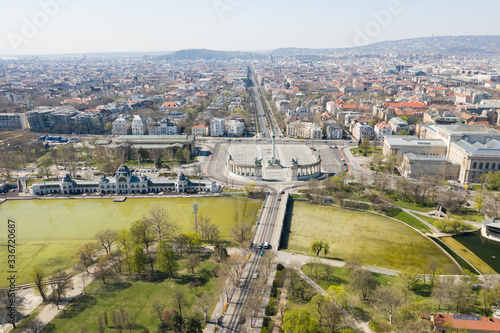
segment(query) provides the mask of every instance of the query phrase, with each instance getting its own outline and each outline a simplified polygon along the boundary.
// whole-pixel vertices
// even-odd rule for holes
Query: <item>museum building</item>
[[[74,180],[68,174],[60,181],[45,182],[33,184],[31,188],[31,194],[37,195],[54,194],[80,194],[89,193],[112,194],[141,194],[167,192],[188,193],[207,192],[219,192],[219,186],[213,181],[206,179],[191,180],[186,178],[184,174],[180,173],[176,179],[159,179],[153,180],[145,175],[135,176],[128,167],[122,164],[118,169],[114,177],[107,177],[104,175],[97,181]]]

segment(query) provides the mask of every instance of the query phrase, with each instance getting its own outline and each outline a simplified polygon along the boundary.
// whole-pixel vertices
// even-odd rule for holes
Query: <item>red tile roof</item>
[[[451,328],[449,326],[445,326],[445,324],[449,325],[453,328],[458,329],[462,329],[485,332],[500,332],[500,322],[498,318],[479,317],[471,316],[463,316],[448,314],[435,314],[434,317],[434,326],[439,329],[445,327]]]

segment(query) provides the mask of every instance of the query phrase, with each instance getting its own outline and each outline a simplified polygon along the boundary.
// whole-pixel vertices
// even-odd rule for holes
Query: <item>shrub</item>
[[[285,267],[280,263],[278,263],[277,266],[277,271],[282,271]]]
[[[265,309],[265,315],[268,316],[272,316],[276,315],[277,306],[276,303],[276,299],[272,298],[269,301],[269,302]]]
[[[392,327],[391,326],[388,322],[384,321],[379,321],[371,320],[369,326],[370,324],[370,328],[375,332],[390,332],[392,331]]]
[[[271,318],[267,316],[263,318],[263,329],[266,328],[270,331],[272,330],[273,326],[273,322]]]

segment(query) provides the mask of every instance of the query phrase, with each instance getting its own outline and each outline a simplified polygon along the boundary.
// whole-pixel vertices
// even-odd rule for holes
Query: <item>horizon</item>
[[[130,0],[118,2],[113,0],[103,3],[92,0],[84,2],[73,0],[28,0],[21,3],[5,3],[0,18],[0,27],[3,37],[0,41],[0,54],[8,56],[94,54],[99,53],[153,53],[192,49],[200,49],[253,52],[283,48],[335,49],[368,45],[386,41],[393,41],[425,37],[470,36],[492,35],[500,28],[494,9],[481,13],[481,24],[474,26],[464,24],[462,17],[469,17],[469,3],[464,0],[433,2],[426,0],[415,2],[411,0],[360,0],[355,3],[337,3],[321,0],[305,3],[295,0],[289,1],[279,0],[269,3],[259,0],[250,1],[240,0],[192,0],[189,4],[176,0],[167,1],[151,0],[140,5]],[[481,0],[476,6],[495,9],[499,7],[499,3],[492,0]]]
[[[264,50],[238,49],[230,49],[224,50],[220,49],[200,48],[189,48],[174,50],[169,50],[147,51],[142,50],[132,51],[116,51],[69,53],[21,54],[0,54],[0,58],[14,58],[18,57],[22,58],[31,57],[40,57],[38,56],[53,57],[89,56],[96,55],[119,54],[135,54],[133,53],[144,55],[166,55],[182,51],[202,50],[226,52],[242,52],[259,54],[260,53],[269,53],[281,49],[302,49],[319,50],[323,49],[342,50],[353,49],[367,47],[382,43],[391,43],[412,40],[421,39],[444,38],[448,38],[487,37],[500,37],[500,34],[489,34],[485,35],[454,35],[432,36],[424,36],[409,38],[405,38],[393,40],[385,40],[363,45],[332,48],[327,47],[319,48],[313,48],[294,46],[285,46],[277,48],[273,48]]]

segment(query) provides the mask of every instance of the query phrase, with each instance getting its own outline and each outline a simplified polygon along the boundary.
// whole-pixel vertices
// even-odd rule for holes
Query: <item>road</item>
[[[240,279],[240,288],[237,288],[225,315],[223,322],[223,329],[221,332],[242,332],[242,325],[249,326],[250,322],[244,323],[243,317],[247,315],[244,311],[244,305],[250,295],[254,293],[260,293],[264,294],[265,290],[257,289],[255,274],[259,274],[262,278],[266,273],[261,264],[261,251],[276,251],[277,247],[265,250],[258,249],[259,244],[263,244],[266,242],[271,242],[275,229],[276,223],[279,219],[278,213],[283,196],[288,195],[287,193],[281,194],[273,189],[267,196],[259,219],[257,223],[252,242],[250,246],[253,251]]]

